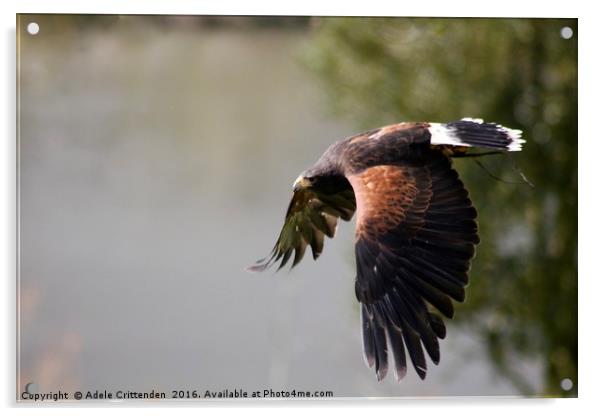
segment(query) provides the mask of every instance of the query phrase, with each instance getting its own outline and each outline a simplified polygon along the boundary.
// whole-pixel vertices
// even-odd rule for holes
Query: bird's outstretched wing
[[[357,275],[355,289],[361,308],[362,333],[365,357],[368,365],[374,367],[379,381],[387,374],[387,351],[392,350],[397,378],[401,379],[407,372],[405,349],[417,373],[423,379],[426,374],[425,350],[436,365],[439,361],[439,338],[444,338],[446,333],[443,321],[428,304],[450,319],[454,311],[451,299],[463,301],[470,263],[479,240],[477,233],[476,214],[467,193],[448,159],[438,152],[433,151],[427,162],[408,165],[386,165],[374,166],[347,177],[354,189],[357,203],[356,246]]]
[[[277,241],[270,254],[265,258],[258,261],[247,269],[252,272],[263,271],[280,260],[279,270],[290,260],[294,250],[293,267],[298,264],[302,258],[308,245],[311,247],[314,260],[318,258],[323,249],[325,235],[332,238],[335,232],[338,218],[349,221],[354,214],[356,206],[353,190],[350,188],[325,195],[316,193],[309,189],[301,189],[295,190],[287,211],[284,224]]]

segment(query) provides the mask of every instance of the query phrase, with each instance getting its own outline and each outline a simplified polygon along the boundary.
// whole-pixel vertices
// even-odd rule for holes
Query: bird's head
[[[339,192],[342,189],[351,189],[351,186],[346,178],[330,167],[318,165],[306,170],[298,176],[293,185],[293,191],[311,190],[313,193],[322,194],[327,194]]]
[[[315,184],[317,176],[312,176],[306,172],[305,172],[298,176],[293,185],[293,191],[297,191],[310,188]]]

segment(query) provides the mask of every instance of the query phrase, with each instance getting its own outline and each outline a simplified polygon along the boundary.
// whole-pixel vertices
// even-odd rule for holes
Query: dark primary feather
[[[432,312],[432,307],[451,319],[454,311],[451,299],[462,301],[464,297],[464,288],[468,280],[467,272],[478,242],[476,213],[462,184],[447,158],[434,151],[422,166],[388,166],[380,169],[372,168],[356,174],[350,178],[358,199],[358,221],[356,233],[356,261],[357,265],[356,294],[362,305],[362,322],[366,361],[374,366],[379,380],[383,377],[383,356],[387,348],[379,342],[382,332],[386,332],[393,354],[397,379],[402,378],[406,373],[405,350],[420,378],[425,378],[427,368],[425,352],[436,365],[440,361],[439,339],[445,337],[445,327],[441,318]],[[397,205],[387,203],[387,192],[396,194]],[[377,184],[388,184],[380,190]],[[394,180],[403,182],[396,186]],[[370,341],[370,333],[375,340]]]
[[[352,190],[344,190],[329,195],[321,196],[309,189],[295,190],[287,211],[284,224],[277,241],[270,254],[265,258],[258,261],[246,269],[253,272],[263,271],[276,262],[280,261],[278,269],[282,268],[293,257],[292,268],[300,262],[308,245],[311,247],[314,260],[318,258],[324,247],[324,235],[330,238],[334,237],[338,218],[348,221],[355,211],[355,199]]]

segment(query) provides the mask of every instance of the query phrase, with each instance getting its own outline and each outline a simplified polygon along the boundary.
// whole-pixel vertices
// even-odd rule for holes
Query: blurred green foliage
[[[333,111],[357,122],[358,128],[365,129],[401,121],[449,121],[467,117],[481,118],[523,130],[527,142],[522,153],[480,159],[488,170],[505,181],[495,180],[470,159],[455,162],[479,212],[481,241],[473,266],[466,302],[459,306],[454,323],[467,326],[482,338],[497,369],[527,395],[577,396],[577,21],[573,19],[459,19],[407,18],[325,18],[312,21],[313,32],[306,61],[318,75],[330,97]],[[521,374],[520,363],[532,360],[543,365],[546,383],[544,391],[536,391]],[[575,383],[570,392],[563,391],[559,384],[566,377]],[[560,35],[563,27],[570,27],[573,32],[569,40]],[[521,180],[518,169],[535,185],[533,189]]]

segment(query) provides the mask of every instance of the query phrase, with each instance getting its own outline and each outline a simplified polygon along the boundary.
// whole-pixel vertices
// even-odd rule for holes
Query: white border
[[[210,1],[178,0],[171,1],[161,0],[128,1],[110,0],[100,0],[79,2],[75,5],[72,1],[62,0],[47,2],[40,0],[20,0],[16,11],[23,13],[39,13],[43,12],[64,13],[75,13],[170,14],[235,14],[258,15],[270,14],[274,15],[373,16],[431,16],[454,17],[576,17],[580,8],[576,4],[580,1],[564,2],[556,0],[546,1],[544,6],[536,3],[532,4],[523,0],[508,0],[501,2],[487,2],[472,0],[445,1],[441,0],[401,1],[374,0],[361,2],[346,1],[308,0],[289,2],[270,0],[256,0],[252,1],[236,0]]]
[[[3,41],[2,46],[2,89],[5,93],[0,114],[4,135],[1,148],[0,193],[2,200],[0,207],[1,229],[5,231],[0,242],[0,262],[2,266],[4,283],[1,326],[3,341],[0,345],[4,373],[0,380],[0,390],[4,407],[14,406],[15,388],[15,277],[16,267],[15,234],[16,152],[15,139],[15,13],[59,13],[209,14],[370,15],[539,17],[579,17],[579,109],[579,145],[579,317],[581,332],[579,341],[579,400],[547,400],[453,399],[316,402],[202,403],[203,411],[232,407],[236,408],[249,407],[252,412],[281,412],[283,407],[297,407],[286,411],[305,412],[307,407],[346,407],[345,412],[365,414],[372,406],[393,411],[471,415],[505,415],[510,411],[525,411],[565,416],[569,412],[599,409],[600,337],[599,311],[601,288],[600,266],[595,263],[601,235],[598,196],[600,189],[599,159],[602,155],[602,139],[598,125],[601,98],[599,42],[601,38],[598,9],[589,1],[561,1],[529,2],[514,0],[499,2],[467,1],[389,1],[373,0],[365,2],[306,0],[293,3],[278,1],[214,1],[154,0],[136,1],[100,0],[77,2],[63,0],[45,1],[21,1],[16,3],[2,2]],[[57,414],[81,412],[81,408],[53,408],[48,411]],[[140,410],[145,414],[164,414],[166,406]],[[104,412],[103,406],[85,411],[93,413]],[[10,413],[28,411],[12,408]],[[128,406],[127,410],[133,411],[135,406]],[[196,413],[197,409],[183,409]]]

